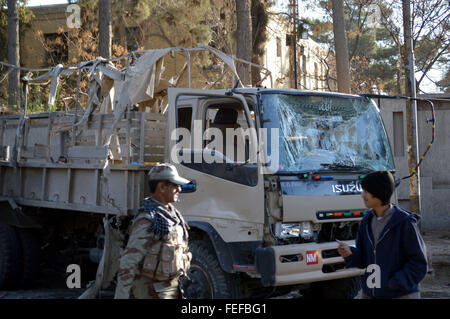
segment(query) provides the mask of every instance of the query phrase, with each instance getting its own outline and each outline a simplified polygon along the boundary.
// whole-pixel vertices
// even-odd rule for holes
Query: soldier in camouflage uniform
[[[179,176],[175,166],[168,164],[162,164],[153,168],[149,173],[149,180],[151,196],[144,200],[144,204],[132,222],[131,230],[128,242],[120,260],[120,267],[117,277],[117,285],[114,298],[126,299],[130,298],[145,299],[174,299],[181,298],[181,290],[179,282],[180,277],[184,276],[189,268],[192,256],[188,249],[188,227],[181,215],[171,203],[176,202],[182,185],[189,183],[189,181]]]

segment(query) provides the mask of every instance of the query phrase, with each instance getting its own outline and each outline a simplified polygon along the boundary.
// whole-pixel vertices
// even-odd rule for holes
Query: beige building
[[[51,5],[30,7],[35,16],[30,22],[30,26],[21,37],[21,63],[23,67],[36,68],[54,66],[60,63],[64,65],[74,64],[84,59],[77,52],[82,45],[78,43],[74,43],[73,36],[68,36],[73,30],[69,29],[68,22],[72,13],[68,8],[69,4],[61,4],[59,5]],[[113,34],[113,52],[115,44],[123,44],[125,39],[126,48],[129,52],[140,49],[149,49],[164,48],[175,46],[171,41],[176,42],[181,34],[161,34],[159,26],[153,21],[147,21],[144,27],[150,30],[143,30],[137,26],[135,21],[127,18],[120,31]],[[217,65],[218,61],[212,56],[206,63],[202,69],[191,69],[192,87],[202,87],[208,85],[213,85],[224,69],[223,65]],[[186,55],[182,53],[177,53],[172,56],[165,57],[164,67],[167,73],[173,75],[181,73],[179,80],[179,86],[188,86],[188,69],[186,63]],[[228,28],[226,22],[232,18],[232,14],[227,15],[223,12],[231,12],[230,1],[218,1],[212,11],[214,15],[219,16],[224,24],[224,28]],[[231,85],[231,75],[227,74],[221,78],[226,80],[230,77],[229,85]],[[193,54],[190,59],[194,63],[196,58]],[[137,43],[138,38],[141,42],[140,48]],[[216,32],[224,32],[224,30],[216,30]],[[98,45],[95,40],[92,45]],[[82,32],[87,31],[81,27]]]
[[[68,4],[31,7],[35,16],[32,20],[30,28],[22,35],[21,48],[22,66],[32,68],[51,66],[61,63],[66,64],[76,63],[79,59],[76,53],[75,45],[64,35],[71,30],[67,27],[67,20],[71,13],[67,12]],[[266,44],[264,59],[264,66],[272,72],[272,82],[274,88],[294,88],[294,74],[293,51],[289,38],[290,26],[286,18],[280,15],[272,14],[268,26],[268,40]],[[309,38],[305,37],[297,40],[297,83],[299,89],[328,91],[334,89],[333,83],[329,83],[326,78],[327,68],[324,62],[328,53],[328,49],[323,47]],[[165,42],[162,37],[152,36],[143,42],[145,49],[169,47],[169,43]],[[180,57],[166,63],[166,68],[174,70],[167,70],[171,73],[182,68],[185,62],[185,57]],[[132,40],[139,28],[133,27],[133,22],[129,20],[129,25],[126,29],[126,36]],[[269,76],[263,83],[263,86],[271,87],[271,80]],[[198,82],[205,83],[205,78],[194,76]],[[128,41],[129,50],[135,50],[132,41]],[[118,35],[113,40],[122,41],[123,35]]]
[[[31,20],[29,29],[21,37],[21,45],[20,49],[22,66],[30,68],[36,68],[61,63],[65,64],[69,63],[74,57],[70,55],[70,44],[65,37],[59,37],[61,41],[56,41],[57,35],[68,31],[67,22],[66,10],[67,4],[33,7],[29,8],[33,11],[35,17]]]
[[[53,66],[60,63],[65,65],[79,62],[80,58],[77,54],[76,46],[80,47],[81,43],[73,43],[67,33],[71,30],[68,25],[74,24],[73,15],[74,11],[70,9],[69,4],[58,4],[54,5],[50,5],[30,7],[34,15],[30,22],[30,26],[22,36],[21,41],[21,51],[22,63],[24,67],[32,67]],[[113,35],[113,43],[117,43],[121,41],[120,37],[124,37],[127,42],[127,50],[134,50],[138,49],[134,40],[138,29],[133,21],[127,21],[127,25],[124,29],[124,35]]]
[[[265,50],[264,64],[272,73],[274,88],[295,88],[294,75],[294,62],[292,44],[290,36],[291,30],[287,19],[280,15],[272,14],[268,24],[268,39]],[[324,62],[328,53],[328,49],[321,46],[310,38],[305,36],[301,39],[297,39],[297,89],[329,91],[326,75],[327,71],[326,65]],[[270,82],[265,80],[264,85],[270,88]]]

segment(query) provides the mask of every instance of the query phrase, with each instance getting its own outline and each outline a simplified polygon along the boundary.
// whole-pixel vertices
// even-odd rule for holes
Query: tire
[[[204,241],[196,240],[189,243],[189,249],[193,256],[190,268],[188,272],[189,279],[184,279],[182,283],[182,287],[184,291],[184,297],[187,299],[238,299],[241,297],[239,276],[227,273],[222,270],[219,264],[215,253],[210,243]]]
[[[19,280],[20,287],[26,288],[30,287],[36,284],[37,280],[39,279],[40,271],[41,256],[39,240],[32,230],[26,229],[18,229],[18,234],[20,239],[22,251],[22,269]]]
[[[16,287],[19,281],[19,277],[21,272],[21,248],[19,236],[14,228],[4,223],[0,222],[0,289],[10,289]]]
[[[359,291],[361,288],[360,276],[355,277],[345,278],[335,280],[312,283],[309,291],[304,294],[305,299],[353,299],[357,296]]]

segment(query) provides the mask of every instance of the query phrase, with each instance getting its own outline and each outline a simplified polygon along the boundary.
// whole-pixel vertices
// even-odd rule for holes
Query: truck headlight
[[[281,238],[296,238],[301,237],[305,239],[310,239],[313,235],[313,229],[311,222],[303,222],[299,223],[294,223],[284,224],[278,223],[276,226],[277,231],[276,232],[279,236]]]
[[[299,224],[281,224],[281,230],[280,237],[282,238],[286,238],[299,237],[300,231],[300,229]]]
[[[300,225],[300,236],[305,239],[310,239],[313,235],[313,229],[311,222],[302,222]]]

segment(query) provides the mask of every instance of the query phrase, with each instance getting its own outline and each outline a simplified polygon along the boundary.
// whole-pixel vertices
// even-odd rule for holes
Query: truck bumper
[[[362,275],[365,270],[357,268],[346,268],[344,260],[337,252],[338,243],[333,242],[325,243],[311,243],[279,246],[259,247],[256,251],[256,266],[257,270],[261,275],[261,281],[264,286],[278,286],[307,283],[351,277]],[[354,241],[347,241],[347,244],[354,245]]]

